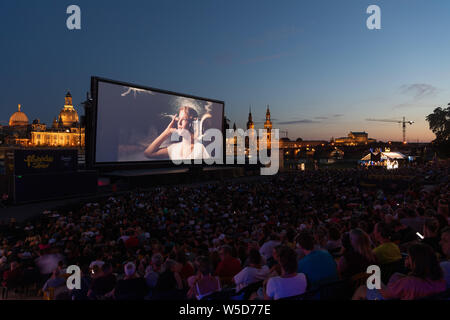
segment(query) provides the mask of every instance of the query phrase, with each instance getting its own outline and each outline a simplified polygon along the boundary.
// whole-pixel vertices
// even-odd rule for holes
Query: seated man
[[[401,247],[404,244],[419,240],[415,232],[411,227],[404,225],[398,220],[393,220],[391,224],[390,224],[393,230],[393,234],[391,238],[391,240],[397,244]]]
[[[151,264],[147,267],[145,275],[145,278],[147,285],[150,289],[154,289],[155,288],[158,281],[159,275],[162,273],[163,257],[160,253],[156,253],[152,255],[151,260]]]
[[[235,275],[233,279],[236,285],[236,291],[239,291],[244,288],[250,284],[263,280],[267,278],[269,273],[269,269],[266,265],[262,266],[261,264],[262,258],[259,252],[255,249],[251,249],[249,255],[249,265],[242,270],[237,274]]]
[[[215,271],[215,275],[219,277],[224,284],[231,284],[231,280],[236,274],[240,272],[241,268],[241,264],[239,260],[232,256],[232,250],[230,246],[224,245],[219,252],[221,259]]]
[[[302,231],[297,238],[298,243],[305,255],[298,263],[298,273],[304,273],[308,279],[309,289],[315,289],[322,285],[338,280],[337,264],[331,255],[326,250],[314,250],[315,245],[314,238],[310,232],[306,231]]]
[[[373,252],[375,254],[378,264],[383,265],[389,264],[398,261],[402,259],[401,253],[399,247],[395,243],[391,241],[391,231],[388,225],[384,222],[380,222],[375,225],[374,231],[374,235],[375,239],[380,245],[374,249]]]
[[[47,296],[50,300],[54,299],[56,296],[63,292],[68,291],[67,287],[66,286],[66,279],[62,273],[60,268],[58,266],[53,272],[50,278],[45,282],[43,287],[42,290]]]
[[[273,249],[274,248],[281,243],[277,234],[272,233],[269,237],[269,238],[261,247],[259,251],[262,257],[263,256],[266,261],[270,260],[273,256],[272,257]]]

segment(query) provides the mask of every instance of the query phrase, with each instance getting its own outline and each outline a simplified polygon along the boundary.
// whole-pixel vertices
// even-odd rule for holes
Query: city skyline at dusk
[[[81,104],[89,90],[91,76],[98,76],[225,101],[225,115],[239,127],[245,128],[250,105],[256,128],[262,128],[267,105],[270,105],[274,127],[289,132],[289,138],[326,140],[344,136],[350,131],[366,131],[372,139],[402,141],[402,126],[394,123],[370,122],[366,118],[401,120],[403,116],[416,122],[405,131],[409,142],[427,142],[435,139],[425,118],[434,108],[447,105],[450,80],[448,75],[450,47],[440,36],[450,26],[445,14],[450,8],[450,3],[443,1],[313,1],[286,1],[281,4],[270,1],[213,1],[180,2],[176,1],[139,1],[120,3],[79,1],[75,2],[81,9],[81,30],[67,30],[66,25],[68,3],[45,1],[37,3],[5,0],[0,5],[1,40],[4,45],[1,54],[2,74],[0,85],[4,91],[0,98],[0,124],[5,125],[19,103],[31,121],[37,117],[49,125],[63,105],[65,93],[70,89],[77,112],[83,113]],[[368,30],[366,26],[366,8],[373,3],[379,5],[382,13],[382,30]]]
[[[140,302],[146,315],[175,319],[242,317],[280,319],[303,313],[312,305],[311,315],[329,311],[331,320],[342,310],[331,307],[318,308],[312,301],[349,307],[347,314],[361,316],[351,305],[353,301],[433,301],[433,311],[450,300],[450,44],[445,38],[450,28],[450,0],[74,0],[0,0],[0,89],[0,301],[87,301],[120,308],[129,315],[138,313]],[[388,313],[378,303],[372,307],[383,319]],[[93,314],[74,305],[81,317]],[[49,312],[34,308],[32,317]],[[400,310],[415,312],[410,303]],[[106,310],[99,305],[103,319]]]

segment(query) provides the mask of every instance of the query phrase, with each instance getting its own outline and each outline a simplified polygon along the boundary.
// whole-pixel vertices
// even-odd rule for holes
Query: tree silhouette
[[[433,142],[436,146],[442,155],[449,156],[450,154],[450,104],[449,102],[448,107],[444,108],[439,107],[434,109],[433,113],[429,114],[426,118],[427,122],[429,123],[429,127],[436,136],[436,138]]]

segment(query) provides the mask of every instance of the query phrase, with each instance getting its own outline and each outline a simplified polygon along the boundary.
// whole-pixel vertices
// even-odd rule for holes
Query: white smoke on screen
[[[155,94],[151,91],[143,89],[128,87],[123,87],[128,89],[128,90],[121,94],[122,97],[126,96],[132,92],[133,92],[134,96],[135,98],[137,93],[137,92],[141,92],[146,93],[152,95],[154,95]]]

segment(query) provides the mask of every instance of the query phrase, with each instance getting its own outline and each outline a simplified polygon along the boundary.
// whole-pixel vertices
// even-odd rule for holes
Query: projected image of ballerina
[[[200,120],[197,112],[194,108],[187,106],[183,106],[179,108],[177,115],[171,115],[171,121],[167,127],[147,148],[144,153],[148,158],[155,159],[155,158],[164,159],[170,158],[170,160],[201,159],[209,158],[209,154],[201,141],[202,127],[204,120],[209,118],[211,114],[207,113]],[[160,147],[167,139],[176,140],[181,137],[183,137],[181,141],[173,143],[166,147]]]

